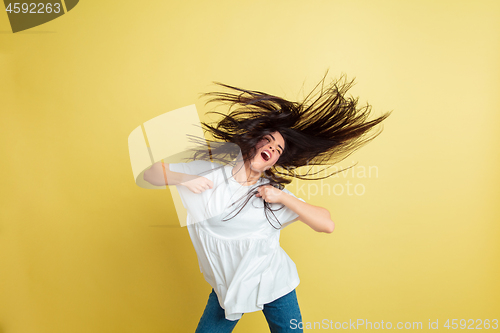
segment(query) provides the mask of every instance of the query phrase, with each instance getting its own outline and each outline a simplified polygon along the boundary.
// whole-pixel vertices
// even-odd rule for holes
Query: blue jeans
[[[291,322],[297,324],[302,321],[301,315],[297,299],[295,290],[281,297],[270,303],[264,305],[263,312],[268,323],[271,333],[304,332],[295,325],[291,325]],[[219,304],[217,296],[213,289],[208,300],[207,305],[201,318],[195,333],[221,333],[232,332],[238,321],[231,321],[226,319],[224,310]]]

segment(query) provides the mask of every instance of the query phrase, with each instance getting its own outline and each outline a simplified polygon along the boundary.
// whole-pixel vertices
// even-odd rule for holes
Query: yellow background
[[[298,267],[301,283],[296,289],[304,321],[364,319],[374,322],[422,322],[426,331],[429,321],[439,319],[440,330],[446,319],[500,319],[499,176],[500,1],[258,1],[86,1],[62,17],[24,32],[12,34],[6,13],[0,14],[1,209],[0,216],[0,333],[72,332],[193,332],[206,303],[210,288],[201,275],[186,229],[178,227],[168,191],[144,190],[134,184],[127,148],[128,133],[145,121],[170,110],[196,103],[201,117],[207,109],[198,95],[213,89],[212,80],[298,99],[330,69],[332,79],[344,73],[358,82],[350,93],[373,105],[375,116],[394,109],[379,137],[340,165],[377,166],[378,177],[359,178],[348,175],[328,180],[327,184],[363,183],[365,195],[314,195],[307,202],[329,208],[337,227],[333,234],[318,234],[299,222],[282,231],[282,245]],[[261,312],[244,315],[234,332],[265,332],[268,327]]]

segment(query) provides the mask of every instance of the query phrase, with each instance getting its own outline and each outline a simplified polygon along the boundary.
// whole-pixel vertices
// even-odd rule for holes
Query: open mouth
[[[271,157],[270,153],[266,152],[268,151],[263,151],[261,154],[262,158],[266,161],[268,161]]]

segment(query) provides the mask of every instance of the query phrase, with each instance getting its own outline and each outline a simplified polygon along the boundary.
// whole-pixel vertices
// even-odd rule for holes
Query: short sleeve
[[[175,187],[181,199],[183,206],[187,210],[189,218],[188,224],[203,221],[213,216],[218,211],[212,203],[213,189],[203,191],[202,193],[192,193],[186,186],[176,185]],[[217,184],[217,172],[214,172],[222,165],[206,161],[199,160],[186,163],[175,163],[169,164],[169,171],[176,172],[196,176],[204,177],[210,180],[215,184]],[[211,206],[211,210],[207,208]]]
[[[298,218],[300,216],[297,214],[291,209],[289,207],[283,206],[279,204],[273,204],[272,207],[274,215],[282,225],[288,222],[290,222]],[[305,202],[305,200],[296,197],[293,193],[286,189],[281,190],[287,194],[291,195],[296,198],[303,202]],[[284,207],[282,208],[280,210],[280,207]]]
[[[192,175],[196,175],[203,176],[212,172],[215,168],[220,167],[220,165],[206,161],[201,160],[198,160],[187,163],[177,163],[169,164],[170,171],[182,173]]]

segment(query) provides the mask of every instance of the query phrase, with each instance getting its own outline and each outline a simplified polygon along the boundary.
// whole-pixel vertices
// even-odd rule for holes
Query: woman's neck
[[[255,184],[261,176],[261,172],[252,169],[249,161],[245,162],[239,161],[232,170],[233,177],[236,181],[244,186],[247,186]]]

